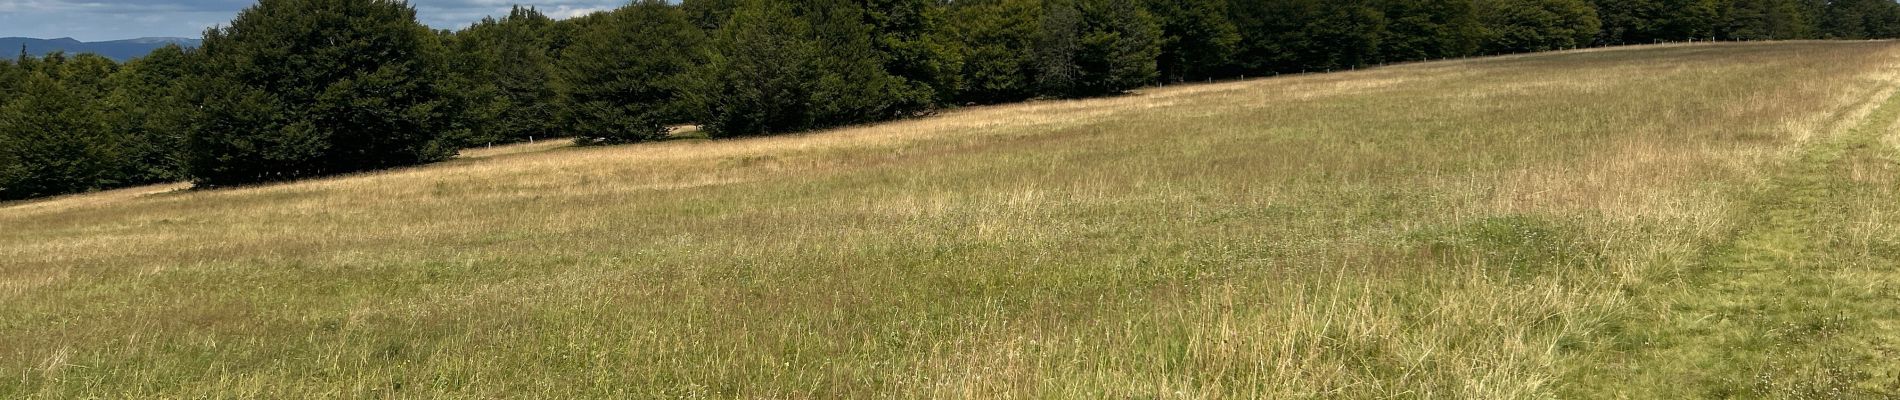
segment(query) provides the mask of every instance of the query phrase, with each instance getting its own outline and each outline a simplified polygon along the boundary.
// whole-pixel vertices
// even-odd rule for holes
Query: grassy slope
[[[1900,237],[1898,103],[1888,101],[1900,79],[1900,43],[1842,42],[1645,47],[1406,65],[1365,71],[1157,89],[1129,97],[967,109],[932,118],[804,135],[727,141],[684,141],[620,147],[497,149],[466,160],[407,170],[236,190],[177,192],[155,187],[5,205],[0,219],[0,396],[433,397],[715,396],[720,397],[1464,397],[1895,396],[1898,332]]]

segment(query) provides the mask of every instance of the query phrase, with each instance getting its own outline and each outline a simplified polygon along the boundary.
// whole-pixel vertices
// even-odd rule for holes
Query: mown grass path
[[[1814,138],[1749,197],[1737,230],[1726,242],[1715,243],[1700,257],[1648,288],[1639,289],[1635,300],[1654,313],[1620,333],[1619,353],[1633,356],[1615,372],[1634,377],[1627,385],[1609,389],[1619,397],[1650,398],[1895,398],[1900,390],[1900,304],[1900,257],[1893,242],[1861,233],[1872,227],[1890,229],[1897,160],[1894,149],[1882,142],[1900,119],[1900,97],[1884,90],[1880,105],[1852,127],[1824,137]]]

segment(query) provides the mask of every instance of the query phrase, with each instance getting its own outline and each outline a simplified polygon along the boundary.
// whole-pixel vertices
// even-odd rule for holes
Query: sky
[[[206,28],[227,24],[239,10],[254,4],[256,0],[0,0],[0,37],[16,37],[51,38],[70,37],[85,41],[99,41],[148,37],[199,37]],[[555,18],[562,19],[624,5],[628,0],[410,0],[422,22],[436,28],[458,29],[487,16],[504,16],[512,4],[532,6]]]

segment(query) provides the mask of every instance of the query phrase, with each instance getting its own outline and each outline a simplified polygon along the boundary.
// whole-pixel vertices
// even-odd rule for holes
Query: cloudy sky
[[[199,37],[205,28],[228,23],[238,11],[252,4],[255,0],[0,0],[0,37],[26,37],[47,38],[70,37],[85,41],[96,41],[148,37]],[[489,15],[502,16],[513,3],[533,6],[556,18],[565,18],[622,5],[628,0],[409,0],[418,10],[418,16],[424,23],[437,28],[458,28]]]

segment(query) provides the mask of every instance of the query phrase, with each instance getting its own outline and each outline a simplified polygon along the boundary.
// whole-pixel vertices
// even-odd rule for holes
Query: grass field
[[[1361,71],[1150,89],[1125,97],[968,108],[928,118],[791,136],[578,149],[550,143],[484,150],[428,167],[250,188],[202,191],[159,186],[0,205],[0,398],[572,398],[1549,398],[1880,398],[1900,392],[1900,42],[1789,42],[1635,47],[1403,65]]]

